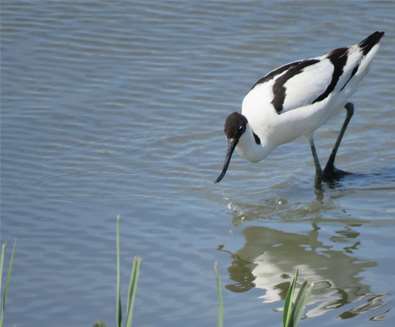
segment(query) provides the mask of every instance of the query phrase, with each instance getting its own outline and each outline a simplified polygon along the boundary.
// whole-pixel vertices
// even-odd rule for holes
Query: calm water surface
[[[282,302],[291,276],[298,266],[304,277],[317,283],[302,326],[393,326],[395,319],[394,281],[395,211],[395,99],[394,90],[395,6],[392,1],[252,1],[235,2],[168,1],[34,1],[4,0],[1,6],[1,187],[1,239],[17,240],[17,254],[7,315],[8,326],[89,326],[99,318],[114,323],[115,216],[122,215],[122,278],[126,287],[131,259],[135,254],[143,257],[141,280],[136,303],[136,326],[214,326],[216,311],[214,260],[219,262],[224,282],[226,326],[280,326]],[[272,68],[295,59],[319,55],[332,48],[356,43],[375,30],[386,30],[385,39],[368,77],[354,97],[356,111],[338,159],[339,167],[362,174],[346,179],[334,189],[325,188],[323,200],[316,199],[313,189],[313,166],[308,146],[302,140],[280,147],[264,162],[254,165],[235,156],[224,182],[214,186],[213,181],[219,172],[225,151],[223,120],[229,112],[239,110],[242,98],[254,82]],[[339,116],[317,133],[320,155],[326,158],[343,118]]]

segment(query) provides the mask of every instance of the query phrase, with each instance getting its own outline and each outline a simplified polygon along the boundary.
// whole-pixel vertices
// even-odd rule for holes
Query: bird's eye
[[[238,129],[240,130],[238,131],[242,131],[244,128],[243,124],[242,126],[241,124]]]

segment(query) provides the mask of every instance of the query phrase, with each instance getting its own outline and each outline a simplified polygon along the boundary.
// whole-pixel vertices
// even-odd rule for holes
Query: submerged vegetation
[[[5,256],[6,252],[7,244],[6,242],[3,242],[1,247],[0,260],[0,293],[1,297],[0,304],[0,327],[3,327],[4,323],[4,319],[5,311],[10,283],[11,279],[13,264],[15,254],[16,246],[16,242],[14,242],[13,248],[11,254],[8,264],[8,266],[5,281],[5,285],[3,290],[3,283],[2,285],[3,277],[3,273]]]
[[[303,314],[312,286],[306,280],[302,285],[298,292],[296,287],[299,275],[297,270],[290,284],[285,301],[283,311],[283,327],[297,327]],[[127,298],[125,327],[131,327],[133,319],[133,312],[142,258],[138,257],[134,257],[132,261]],[[120,218],[118,215],[116,223],[116,294],[115,315],[116,327],[122,327],[123,317],[122,311],[121,290],[120,263]],[[221,275],[217,263],[213,264],[216,277],[217,311],[217,327],[224,327],[224,308],[222,288],[223,288]],[[93,327],[107,327],[106,323],[100,320],[95,322]],[[13,255],[12,254],[10,265],[12,266]],[[16,250],[14,245],[13,253]],[[2,260],[1,267],[2,269]]]

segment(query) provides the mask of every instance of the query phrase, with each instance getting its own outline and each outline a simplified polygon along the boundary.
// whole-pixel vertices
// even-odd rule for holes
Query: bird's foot
[[[325,167],[325,168],[322,175],[322,180],[329,183],[337,181],[348,175],[351,175],[352,173],[338,169],[332,165],[333,166],[329,166]]]

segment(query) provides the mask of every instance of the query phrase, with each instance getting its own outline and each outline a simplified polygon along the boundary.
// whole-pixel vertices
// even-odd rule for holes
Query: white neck
[[[261,144],[257,144],[254,137],[253,132],[247,123],[247,129],[240,138],[236,148],[237,153],[244,158],[252,162],[257,162],[262,160],[272,151],[272,147],[268,145],[265,139],[261,139]]]

